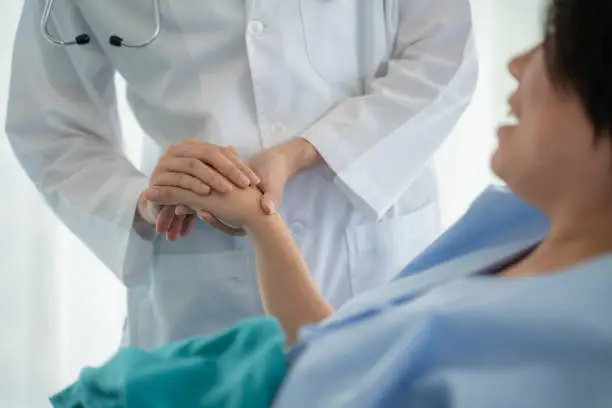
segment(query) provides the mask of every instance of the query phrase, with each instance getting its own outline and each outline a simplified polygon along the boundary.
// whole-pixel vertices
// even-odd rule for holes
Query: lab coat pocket
[[[158,256],[154,263],[150,290],[153,312],[158,325],[158,335],[163,343],[174,341],[198,335],[210,335],[226,329],[240,320],[262,314],[263,310],[260,305],[256,277],[250,268],[251,252],[247,250],[231,250],[217,253],[187,254],[169,254]]]
[[[437,202],[432,202],[407,214],[373,223],[358,226],[347,231],[347,238],[350,261],[350,277],[354,295],[373,289],[393,279],[410,261],[427,247],[436,237],[439,230],[439,219]]]
[[[384,4],[382,0],[301,0],[301,15],[305,47],[308,61],[313,69],[328,83],[349,82],[373,75],[384,54],[386,41]]]

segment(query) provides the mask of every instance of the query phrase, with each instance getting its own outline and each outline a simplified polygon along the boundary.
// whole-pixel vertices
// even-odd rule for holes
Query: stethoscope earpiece
[[[43,12],[40,23],[40,29],[43,36],[49,43],[60,46],[81,45],[89,44],[91,40],[90,35],[83,33],[77,36],[71,41],[64,41],[53,37],[48,29],[48,25],[54,2],[54,0],[46,0],[45,6]],[[153,8],[155,28],[153,34],[149,39],[139,43],[131,42],[126,42],[122,37],[115,35],[111,35],[109,38],[110,45],[117,47],[140,48],[147,47],[156,40],[160,32],[161,23],[160,0],[153,0]]]
[[[84,33],[75,37],[75,43],[78,45],[84,45],[89,43],[90,41],[90,37],[88,34]]]
[[[121,47],[123,44],[123,39],[120,37],[116,35],[113,35],[109,37],[109,44],[115,47]]]

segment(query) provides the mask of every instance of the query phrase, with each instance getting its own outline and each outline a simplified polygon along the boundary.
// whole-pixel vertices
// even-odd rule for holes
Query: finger
[[[250,180],[252,185],[256,186],[262,181],[253,170],[246,164],[241,160],[236,150],[232,147],[225,147],[224,151],[226,155],[238,169],[242,171]]]
[[[195,214],[195,211],[183,205],[177,205],[175,208],[175,214],[178,215],[191,215]]]
[[[214,216],[211,213],[204,211],[199,212],[199,217],[206,222],[212,227],[225,233],[234,236],[242,236],[246,234],[245,230],[240,228],[231,227],[221,222]]]
[[[212,189],[222,193],[229,193],[235,186],[221,174],[205,163],[193,158],[177,157],[171,157],[160,161],[158,169],[151,179],[153,185],[162,185],[184,188],[189,185],[186,189],[196,191],[191,187],[193,181],[187,178],[196,178],[197,182],[205,185]],[[181,180],[173,176],[167,176],[168,173],[183,174],[188,177]]]
[[[197,178],[200,182],[221,193],[230,193],[235,185],[223,175],[212,167],[205,163],[195,158],[174,157],[170,157],[159,162],[158,172],[152,176],[152,184],[157,184],[157,179],[161,177],[164,173],[182,173]]]
[[[157,204],[169,206],[182,205],[196,209],[202,209],[204,198],[192,192],[192,191],[170,186],[155,186],[147,189],[144,193],[145,198]],[[175,209],[173,207],[171,210],[173,217]]]
[[[172,147],[168,149],[168,158],[179,158],[194,159],[210,166],[232,183],[239,187],[244,188],[248,187],[251,181],[223,152],[222,148],[214,145],[203,142],[191,142],[181,145]]]
[[[179,187],[187,190],[191,190],[200,195],[206,195],[210,194],[211,190],[210,186],[204,183],[196,177],[186,173],[179,173],[164,171],[156,174],[151,181],[152,185],[171,186]]]
[[[179,236],[182,230],[183,226],[183,222],[185,218],[185,215],[174,215],[174,217],[168,231],[166,235],[167,239],[171,242],[174,242]]]
[[[183,237],[188,236],[193,230],[195,226],[195,215],[191,214],[192,215],[187,215],[185,216],[185,220],[183,222],[183,227],[180,234]]]
[[[270,215],[275,214],[276,212],[274,201],[270,196],[270,194],[262,194],[260,202],[262,210],[265,214]]]
[[[270,183],[262,182],[257,187],[262,194],[266,196],[266,200],[271,200],[275,206],[282,204],[282,190],[276,189],[271,187]]]
[[[157,219],[156,228],[157,233],[167,233],[171,225],[175,215],[174,212],[174,205],[163,206],[160,212]]]

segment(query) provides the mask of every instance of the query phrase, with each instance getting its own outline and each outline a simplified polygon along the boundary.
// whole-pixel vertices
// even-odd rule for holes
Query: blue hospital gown
[[[461,221],[404,271],[402,278],[353,300],[321,326],[303,329],[301,344],[293,351],[291,368],[273,406],[280,408],[389,407],[434,408],[612,408],[612,254],[596,258],[554,274],[515,279],[502,278],[482,273],[513,258],[537,244],[546,235],[548,224],[543,216],[504,190],[494,188],[486,191]]]

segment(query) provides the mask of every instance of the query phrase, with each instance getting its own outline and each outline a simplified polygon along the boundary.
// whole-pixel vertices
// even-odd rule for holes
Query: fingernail
[[[271,201],[266,203],[266,206],[268,210],[268,214],[271,215],[276,213],[276,208],[274,202]]]

